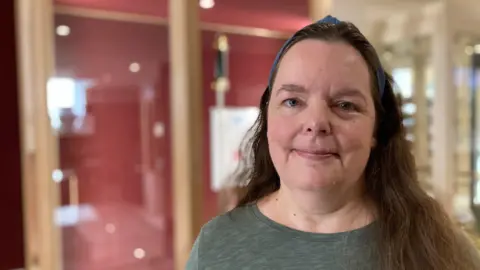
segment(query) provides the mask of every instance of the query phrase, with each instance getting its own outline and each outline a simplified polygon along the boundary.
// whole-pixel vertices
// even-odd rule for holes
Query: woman
[[[234,210],[213,220],[204,226],[192,250],[187,269],[322,269],[455,270],[480,269],[480,260],[475,250],[462,234],[458,232],[441,207],[421,189],[416,177],[414,159],[408,147],[391,77],[383,70],[375,50],[354,25],[330,16],[297,32],[281,49],[273,66],[268,86],[261,99],[260,114],[253,128],[254,136],[247,146],[248,182],[246,194]]]

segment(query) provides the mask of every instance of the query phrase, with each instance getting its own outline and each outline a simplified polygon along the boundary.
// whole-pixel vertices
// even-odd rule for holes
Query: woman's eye
[[[299,105],[299,101],[296,99],[285,99],[287,100],[283,101],[283,104],[287,106],[288,107],[295,107]]]
[[[355,111],[356,109],[356,108],[355,104],[354,104],[350,102],[341,102],[336,105],[342,110],[347,111]]]

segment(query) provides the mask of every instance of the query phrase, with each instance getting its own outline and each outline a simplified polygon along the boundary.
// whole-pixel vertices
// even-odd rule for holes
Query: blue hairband
[[[380,60],[378,60],[380,66],[379,67],[376,72],[377,82],[380,95],[380,97],[382,97],[385,89],[385,85],[386,81],[385,73],[381,65]],[[278,63],[280,58],[288,44],[289,44],[293,37],[293,36],[286,41],[276,56],[272,67],[270,72],[269,81],[269,85],[272,81],[275,69]],[[316,24],[320,24],[324,23],[329,24],[338,24],[342,22],[336,18],[332,16],[329,15],[324,18],[316,22]],[[271,89],[271,84],[270,87]]]

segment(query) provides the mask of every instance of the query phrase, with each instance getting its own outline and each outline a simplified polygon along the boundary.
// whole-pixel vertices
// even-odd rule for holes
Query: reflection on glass
[[[473,203],[477,205],[480,205],[480,181],[477,181],[475,184],[475,189],[476,189],[474,198],[473,199]]]
[[[59,25],[56,29],[56,34],[60,36],[68,36],[70,33],[70,27],[69,27],[66,25]]]
[[[86,91],[92,83],[88,80],[82,80],[71,78],[54,77],[49,80],[47,86],[47,104],[52,127],[58,131],[63,132],[81,132],[84,122],[83,122],[86,112]]]
[[[435,92],[434,83],[434,77],[433,70],[432,66],[427,66],[426,69],[425,73],[426,77],[426,92],[425,92],[427,100],[428,100],[430,109],[431,111],[431,103],[434,97]]]
[[[415,119],[413,118],[405,118],[403,121],[404,126],[409,127],[413,126],[414,124],[415,126]]]
[[[412,69],[407,67],[403,67],[405,68],[394,68],[392,71],[392,75],[396,84],[397,84],[399,93],[402,97],[404,99],[408,99],[412,97],[413,91],[413,78]]]
[[[402,111],[406,114],[411,115],[415,114],[416,110],[416,104],[412,103],[404,103],[402,107]]]
[[[407,130],[406,139],[414,143],[415,134],[414,136],[415,123],[416,123],[415,119],[416,105],[413,101],[413,69],[409,67],[397,67],[392,70],[392,75],[397,87],[395,89],[401,100],[401,107],[403,115],[403,124]]]
[[[199,3],[200,7],[204,9],[209,9],[213,8],[215,4],[214,0],[200,0]]]

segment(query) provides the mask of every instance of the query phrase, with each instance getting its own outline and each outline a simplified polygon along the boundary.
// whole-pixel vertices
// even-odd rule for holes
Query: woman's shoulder
[[[226,213],[220,215],[214,218],[205,224],[202,228],[202,236],[208,236],[214,233],[216,238],[223,234],[230,234],[236,231],[240,231],[247,226],[252,226],[255,220],[252,205],[247,205],[245,206],[238,207]]]
[[[255,258],[256,253],[249,252],[252,248],[258,245],[258,241],[252,241],[252,239],[258,239],[258,235],[268,235],[268,226],[263,224],[256,213],[256,205],[248,205],[246,206],[238,207],[224,214],[215,217],[203,226],[196,240],[191,252],[186,269],[191,270],[204,269],[210,267],[213,269],[235,269],[243,267],[246,263]],[[238,256],[239,252],[244,252],[242,256]]]
[[[200,266],[204,264],[209,264],[216,261],[216,258],[222,258],[228,262],[227,258],[237,253],[238,248],[242,246],[242,243],[251,237],[248,233],[255,233],[255,216],[252,210],[252,206],[242,206],[234,209],[224,214],[217,216],[205,224],[202,228],[199,235],[196,240],[191,252],[186,269],[204,269]],[[222,269],[228,266],[217,268]]]

